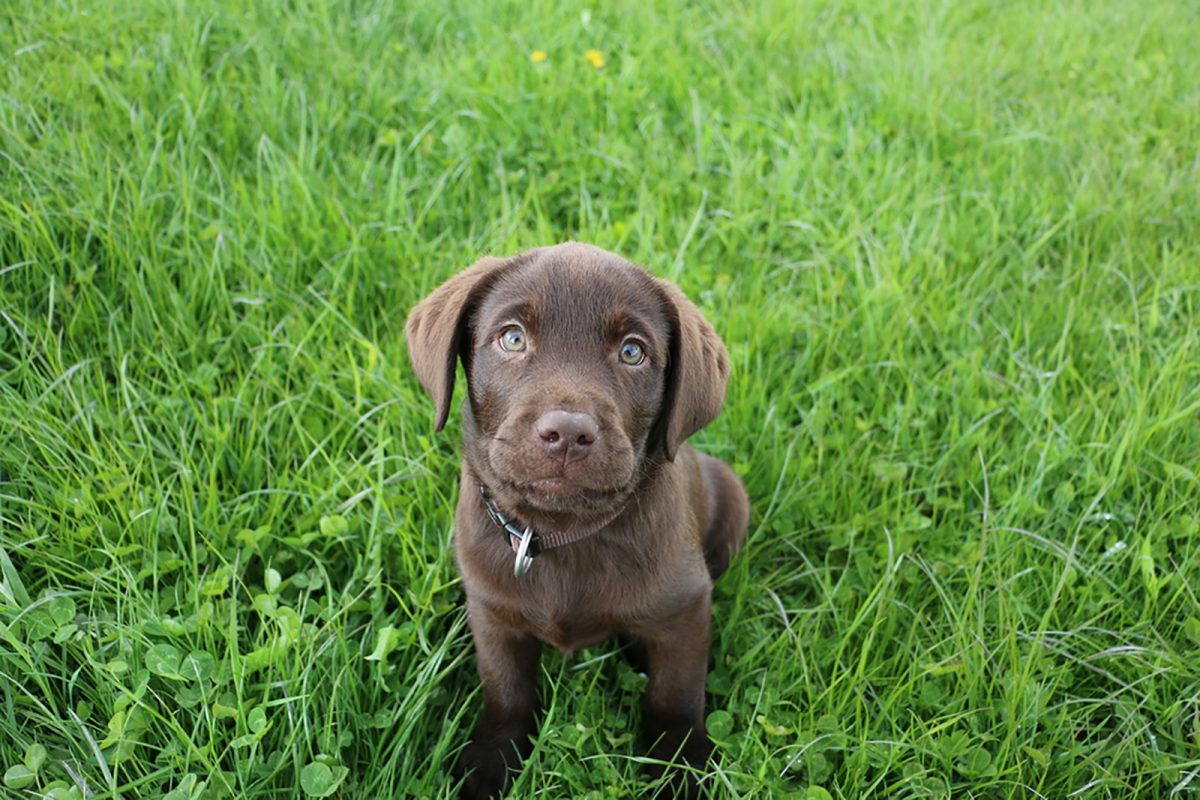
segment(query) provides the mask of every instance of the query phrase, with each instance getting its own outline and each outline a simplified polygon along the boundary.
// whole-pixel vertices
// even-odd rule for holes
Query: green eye
[[[525,333],[521,328],[514,326],[510,326],[502,331],[498,338],[499,345],[504,350],[510,352],[521,352],[525,350],[527,345]]]
[[[633,340],[628,340],[622,344],[620,351],[620,360],[627,365],[633,366],[642,363],[646,357],[642,346],[637,342]]]

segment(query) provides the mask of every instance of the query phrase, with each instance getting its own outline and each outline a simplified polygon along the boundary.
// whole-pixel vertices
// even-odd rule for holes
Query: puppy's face
[[[468,420],[468,456],[490,486],[519,495],[526,505],[546,512],[602,512],[625,499],[636,485],[651,433],[662,409],[669,362],[670,328],[665,299],[648,274],[622,260],[596,251],[587,258],[551,253],[509,269],[485,292],[469,319],[470,349],[465,358],[472,420]]]
[[[600,515],[622,504],[654,460],[673,460],[681,442],[715,417],[723,402],[729,362],[721,341],[693,304],[671,283],[657,279],[614,254],[587,245],[568,243],[525,252],[506,259],[486,257],[439,287],[412,310],[405,327],[414,371],[437,405],[436,426],[439,431],[447,421],[458,359],[467,370],[469,406],[463,422],[467,462],[498,498],[534,511],[581,517]]]

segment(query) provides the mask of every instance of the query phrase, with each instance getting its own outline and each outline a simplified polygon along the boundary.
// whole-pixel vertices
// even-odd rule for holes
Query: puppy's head
[[[411,311],[406,328],[410,355],[417,377],[436,402],[436,429],[441,430],[448,416],[458,359],[462,359],[467,377],[469,405],[463,409],[466,458],[488,486],[515,504],[536,511],[580,517],[603,514],[626,500],[653,462],[673,459],[681,442],[716,416],[723,402],[729,362],[720,339],[691,302],[673,284],[658,279],[614,254],[587,245],[569,243],[526,252],[507,259],[485,258],[438,288]]]

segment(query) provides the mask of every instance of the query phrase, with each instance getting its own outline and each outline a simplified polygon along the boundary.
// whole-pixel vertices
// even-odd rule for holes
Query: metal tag
[[[517,547],[514,565],[514,573],[515,577],[520,578],[527,573],[533,563],[533,557],[528,554],[529,547],[533,537],[532,528],[526,527],[519,539],[519,546]]]

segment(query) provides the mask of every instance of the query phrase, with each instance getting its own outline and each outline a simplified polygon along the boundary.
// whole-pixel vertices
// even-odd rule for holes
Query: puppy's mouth
[[[513,446],[512,442],[499,437],[488,439],[481,438],[475,442],[476,466],[481,469],[480,476],[498,491],[497,499],[512,504],[511,511],[538,512],[560,518],[584,519],[607,514],[628,499],[636,473],[633,449],[614,449],[607,447],[591,454],[588,458],[573,461],[550,459],[542,452],[531,452],[529,448]]]
[[[512,511],[519,513],[532,512],[551,516],[555,524],[566,524],[568,520],[582,520],[607,514],[624,503],[630,492],[629,487],[598,487],[589,485],[561,476],[550,476],[525,479],[514,476],[503,477],[495,474],[484,477],[486,481],[498,490],[498,500],[508,497],[508,502],[513,503]]]
[[[523,487],[527,493],[546,495],[551,497],[568,498],[578,496],[589,489],[571,480],[564,478],[546,478],[531,482]]]
[[[525,482],[512,482],[512,488],[529,505],[548,512],[586,514],[605,510],[623,497],[624,491],[618,488],[614,489],[589,487],[565,477],[547,477]]]

